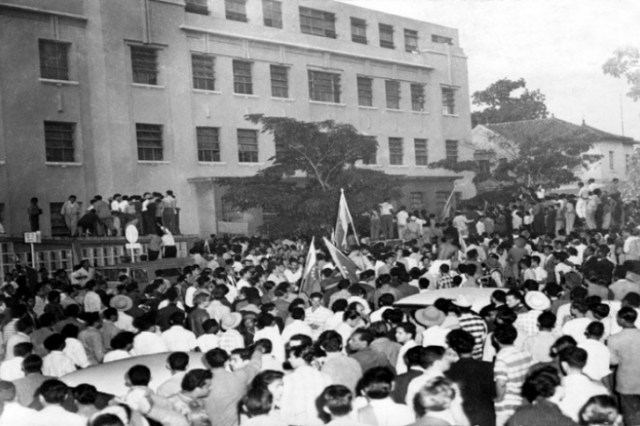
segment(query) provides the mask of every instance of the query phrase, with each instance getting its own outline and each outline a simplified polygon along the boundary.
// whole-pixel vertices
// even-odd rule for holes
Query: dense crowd
[[[361,270],[357,281],[341,275],[343,261],[320,249],[315,258],[322,279],[313,282],[305,267],[308,239],[212,238],[198,242],[191,251],[193,262],[174,283],[160,275],[143,288],[124,274],[115,285],[105,282],[85,260],[71,272],[40,270],[39,279],[28,281],[21,268],[8,275],[2,291],[4,362],[0,363],[0,425],[156,425],[230,426],[321,425],[479,425],[484,426],[613,425],[640,425],[640,319],[640,236],[634,220],[636,211],[625,206],[607,222],[594,210],[593,222],[569,196],[536,198],[524,197],[506,205],[458,212],[443,224],[426,217],[414,237],[392,247],[380,242],[353,246],[347,257]],[[164,358],[172,377],[155,389],[149,386],[154,373],[142,358],[120,378],[128,389],[122,395],[103,395],[98,382],[68,387],[63,378],[74,371],[133,357],[155,354]],[[399,309],[393,304],[404,297],[434,292],[452,288],[456,295],[416,309]],[[481,306],[468,289],[489,286],[487,303]],[[204,368],[192,368],[189,352],[200,351]],[[603,194],[591,188],[585,200]],[[513,219],[501,230],[500,216]],[[566,212],[575,208],[576,216],[569,223]],[[559,210],[565,220],[559,226]]]

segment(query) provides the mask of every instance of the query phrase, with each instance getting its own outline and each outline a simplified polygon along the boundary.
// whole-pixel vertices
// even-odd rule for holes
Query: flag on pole
[[[315,292],[321,291],[320,282],[321,278],[318,266],[314,241],[315,241],[315,237],[313,237],[307,254],[300,287],[299,293],[304,293],[308,296]]]
[[[348,250],[349,246],[347,242],[347,237],[349,229],[349,225],[351,225],[356,243],[358,243],[358,239],[354,223],[349,211],[344,193],[344,192],[341,188],[341,194],[339,203],[337,220],[332,239],[334,244],[340,249],[344,251]]]
[[[323,237],[326,246],[336,266],[339,270],[343,278],[349,279],[352,283],[356,283],[359,279],[357,273],[358,269],[355,263],[347,256],[343,253],[335,246],[325,237]]]
[[[443,220],[447,218],[451,215],[452,210],[455,210],[455,185],[454,187],[446,202],[441,215],[441,220]]]

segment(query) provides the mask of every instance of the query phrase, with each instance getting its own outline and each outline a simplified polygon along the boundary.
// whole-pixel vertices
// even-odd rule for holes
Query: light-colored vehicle
[[[92,366],[69,374],[62,377],[61,380],[69,386],[76,386],[84,383],[93,385],[101,392],[118,396],[126,394],[128,389],[125,385],[125,374],[131,367],[138,364],[147,366],[151,372],[151,381],[149,387],[154,390],[172,376],[167,365],[167,359],[171,352],[156,354],[139,356]],[[190,359],[187,369],[205,368],[202,359],[204,353],[194,352],[189,353]]]
[[[458,288],[452,288],[428,291],[403,298],[395,302],[394,306],[403,310],[420,309],[432,305],[436,300],[441,298],[454,300],[461,295],[465,295],[472,303],[472,310],[478,312],[484,307],[490,304],[490,296],[497,288]]]
[[[114,265],[99,267],[96,268],[96,273],[104,277],[110,287],[115,287],[120,283],[119,278],[123,274],[129,276],[131,279],[139,284],[141,291],[148,284],[152,283],[156,277],[158,271],[162,272],[162,277],[168,279],[171,283],[175,283],[177,279],[183,272],[183,268],[193,264],[193,260],[188,257],[184,258],[170,258],[151,261],[132,263],[122,263]]]

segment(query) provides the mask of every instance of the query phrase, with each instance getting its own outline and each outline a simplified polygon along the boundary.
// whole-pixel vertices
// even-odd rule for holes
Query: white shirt
[[[585,350],[588,355],[587,362],[582,372],[594,380],[598,381],[611,373],[610,366],[611,353],[608,347],[602,342],[592,339],[586,339],[578,344],[578,346]]]
[[[143,331],[134,337],[133,348],[133,352],[136,356],[167,352],[168,349],[166,344],[160,335],[147,331]]]
[[[570,320],[562,326],[562,334],[571,336],[579,343],[586,340],[585,332],[588,325],[594,320],[584,317]]]
[[[393,205],[387,202],[384,202],[379,205],[380,209],[380,214],[383,215],[390,215],[393,208]]]
[[[60,377],[72,372],[76,371],[76,367],[71,359],[62,352],[60,351],[52,351],[43,358],[43,364],[42,371],[43,375],[55,377]]]
[[[369,404],[372,408],[376,418],[378,426],[394,426],[412,424],[415,420],[415,415],[413,410],[410,406],[403,404],[398,404],[389,397],[384,399],[370,399]]]
[[[62,352],[70,359],[72,360],[75,365],[81,368],[87,368],[90,364],[86,352],[83,345],[78,339],[72,338],[65,338],[65,347]]]
[[[6,360],[0,364],[0,379],[6,381],[11,381],[19,379],[25,377],[24,373],[22,369],[22,361],[25,359],[22,357],[13,357],[13,358]]]
[[[219,348],[219,339],[217,335],[205,333],[196,339],[195,346],[200,348],[200,352],[205,353],[212,349]]]
[[[295,320],[288,324],[284,329],[282,333],[282,339],[285,343],[289,341],[293,335],[299,334],[303,334],[312,337],[312,329],[308,324],[303,321],[299,320]]]
[[[417,343],[412,339],[402,345],[399,352],[396,365],[396,375],[405,374],[408,370],[408,369],[403,357],[406,352],[413,347],[417,346]]]
[[[160,396],[164,397],[168,397],[177,393],[182,390],[181,385],[183,379],[187,372],[183,371],[182,372],[178,372],[172,375],[169,379],[164,382],[157,388],[156,393]]]
[[[570,374],[562,379],[562,384],[565,390],[565,396],[558,405],[561,410],[566,416],[570,417],[577,423],[579,412],[590,397],[598,395],[608,395],[609,393],[602,383],[596,382],[590,379],[585,374]]]
[[[285,269],[284,274],[284,275],[289,283],[295,283],[301,278],[302,274],[302,267],[299,267],[295,272],[290,270],[291,269]]]
[[[401,210],[403,211],[399,211],[396,215],[397,223],[398,226],[404,226],[407,224],[407,220],[409,216],[409,215],[405,210]]]
[[[133,319],[134,318],[122,311],[118,311],[118,318],[114,324],[118,328],[123,331],[138,332],[133,325]]]
[[[113,350],[106,353],[103,358],[103,363],[105,363],[119,360],[129,358],[132,356],[126,351],[122,350],[118,349],[120,350]]]
[[[447,328],[437,325],[427,328],[422,334],[422,346],[439,346],[447,348],[446,338],[449,333],[452,329]]]
[[[281,363],[285,361],[285,343],[280,333],[278,326],[274,324],[274,325],[257,330],[254,335],[254,342],[261,339],[265,339],[269,340],[272,344],[272,355]]]
[[[37,411],[23,406],[17,402],[5,402],[0,417],[0,425],[21,426],[32,426],[37,419]]]
[[[88,291],[85,295],[83,302],[85,312],[100,312],[102,305],[100,297],[96,292],[92,291]]]
[[[27,334],[18,331],[10,337],[7,341],[5,353],[5,361],[14,357],[14,350],[15,346],[19,343],[27,342],[31,342],[30,338]]]
[[[169,351],[175,352],[177,351],[188,352],[194,349],[196,345],[196,335],[192,332],[179,325],[174,325],[162,333],[162,339],[166,345]]]

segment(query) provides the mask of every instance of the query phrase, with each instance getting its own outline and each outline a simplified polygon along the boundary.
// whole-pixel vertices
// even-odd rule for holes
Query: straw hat
[[[429,306],[429,307],[421,309],[415,312],[414,316],[417,321],[424,326],[429,327],[436,325],[441,325],[445,320],[445,314],[434,306]]]
[[[115,295],[110,301],[110,306],[120,311],[126,311],[130,310],[133,306],[133,302],[131,298],[125,295]]]
[[[526,305],[533,310],[537,310],[542,311],[549,309],[551,305],[551,303],[547,296],[543,293],[539,291],[529,291],[525,296],[525,301]]]
[[[224,316],[221,320],[221,326],[224,330],[228,330],[237,328],[241,323],[243,318],[241,314],[237,312],[233,312]]]

